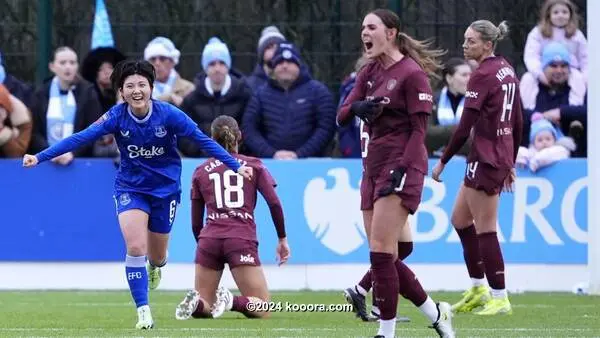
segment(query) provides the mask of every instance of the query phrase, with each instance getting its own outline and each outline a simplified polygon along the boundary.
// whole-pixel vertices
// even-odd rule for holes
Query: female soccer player
[[[445,165],[462,146],[472,132],[473,136],[472,147],[467,159],[467,169],[455,203],[451,220],[461,240],[468,272],[473,282],[473,287],[465,293],[463,299],[453,306],[455,312],[469,312],[480,306],[484,306],[478,315],[511,314],[512,310],[505,288],[505,275],[503,258],[496,231],[499,195],[503,188],[510,191],[515,178],[514,164],[522,136],[523,121],[519,94],[519,82],[511,65],[502,57],[494,55],[495,45],[507,35],[509,29],[505,21],[496,26],[487,20],[479,20],[472,23],[465,32],[463,47],[465,59],[475,60],[479,65],[468,83],[464,108],[459,125],[442,157],[433,169],[432,176],[436,181],[441,181],[440,177]],[[491,300],[487,287],[483,284],[484,273],[491,288]]]
[[[370,228],[369,240],[371,267],[374,283],[374,291],[381,315],[377,337],[394,337],[398,292],[418,306],[431,321],[438,334],[443,337],[454,337],[451,321],[450,305],[446,303],[436,304],[424,291],[413,273],[398,257],[397,239],[405,226],[409,213],[414,213],[419,205],[425,176],[427,172],[427,155],[424,142],[427,119],[432,109],[432,93],[426,72],[434,72],[439,66],[435,58],[443,52],[428,49],[428,44],[417,41],[400,31],[400,21],[397,15],[389,10],[378,9],[366,15],[363,21],[361,36],[366,56],[372,61],[358,73],[355,87],[340,110],[338,121],[344,121],[356,115],[370,126],[370,139],[363,183],[369,186],[361,191],[368,192],[373,203],[373,210]]]
[[[260,264],[254,212],[256,204],[257,191],[263,195],[270,209],[279,240],[276,250],[276,256],[280,264],[286,263],[290,255],[286,237],[282,207],[274,188],[276,184],[269,172],[259,159],[238,154],[241,132],[235,119],[229,116],[220,116],[214,120],[211,126],[212,138],[225,148],[241,163],[253,169],[255,179],[251,181],[241,178],[213,157],[198,166],[193,176],[191,197],[192,201],[192,219],[193,233],[198,244],[196,254],[195,289],[190,291],[176,309],[176,319],[185,320],[191,317],[200,318],[217,318],[227,310],[239,311],[248,317],[266,317],[271,309],[268,308],[269,295],[265,278]],[[242,296],[233,296],[230,291],[222,287],[217,290],[226,262],[229,266],[230,270]],[[206,225],[203,225],[204,211],[205,205],[207,210]]]
[[[125,102],[115,106],[106,113],[94,124],[35,155],[24,155],[23,162],[24,167],[31,167],[77,148],[107,134],[114,134],[121,154],[121,163],[115,181],[115,199],[119,223],[127,246],[126,275],[132,296],[137,308],[138,318],[136,329],[149,329],[153,327],[153,321],[148,301],[149,278],[151,289],[157,288],[160,278],[160,268],[166,264],[169,234],[175,217],[176,207],[180,199],[181,160],[176,150],[177,137],[191,137],[206,151],[219,159],[234,171],[249,179],[252,175],[252,168],[241,165],[214,141],[202,133],[187,115],[172,105],[151,99],[152,88],[155,78],[154,67],[147,61],[128,60],[118,64],[111,76],[113,87],[118,89]],[[150,265],[146,269],[146,256]]]

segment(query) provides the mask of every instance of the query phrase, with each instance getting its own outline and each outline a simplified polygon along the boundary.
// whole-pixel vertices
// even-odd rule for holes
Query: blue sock
[[[146,268],[146,256],[131,256],[127,255],[125,263],[126,267],[126,275],[132,297],[138,308],[144,305],[148,305],[148,276]]]

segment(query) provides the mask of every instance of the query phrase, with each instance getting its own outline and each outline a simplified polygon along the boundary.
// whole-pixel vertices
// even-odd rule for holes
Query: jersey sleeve
[[[104,135],[115,133],[118,120],[114,108],[101,116],[98,120],[85,129],[66,138],[35,155],[40,163],[74,150],[82,146],[92,142]]]
[[[357,75],[354,86],[338,110],[336,120],[337,125],[340,126],[348,124],[352,119],[354,117],[350,110],[352,103],[365,99],[366,95],[366,81],[368,66],[365,66]]]
[[[404,87],[405,95],[406,108],[409,115],[421,113],[431,114],[433,107],[433,94],[427,74],[420,70],[414,72],[405,79],[406,83]]]
[[[259,174],[257,178],[257,187],[262,196],[264,197],[269,207],[272,218],[277,232],[278,238],[285,238],[286,234],[283,211],[281,202],[275,190],[276,185],[277,185],[274,179],[266,168],[262,164],[257,167]]]
[[[225,149],[198,129],[197,124],[188,116],[182,111],[174,106],[169,105],[168,123],[177,136],[188,137],[195,141],[201,149],[205,151],[210,156],[214,157],[227,165],[231,169],[237,172],[240,167],[240,165],[237,160],[230,155]]]
[[[196,241],[198,241],[199,236],[204,224],[204,218],[205,200],[200,190],[199,184],[200,182],[198,170],[194,174],[192,179],[191,198],[191,214],[192,232]]]

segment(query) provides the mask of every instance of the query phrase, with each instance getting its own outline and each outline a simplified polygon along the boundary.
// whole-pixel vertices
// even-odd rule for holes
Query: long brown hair
[[[567,38],[571,38],[575,34],[579,28],[579,16],[577,12],[577,7],[572,1],[568,0],[547,0],[541,8],[540,13],[540,20],[538,26],[543,37],[547,38],[551,38],[553,32],[552,28],[553,26],[550,19],[552,7],[555,5],[560,4],[565,5],[569,9],[570,13],[570,17],[568,22],[565,27],[565,34]]]
[[[221,115],[214,120],[211,125],[211,137],[224,148],[231,153],[237,153],[237,149],[238,145],[241,140],[241,132],[239,128],[238,124],[236,120],[230,116],[225,115]]]
[[[421,40],[416,40],[405,33],[401,31],[400,19],[396,13],[387,9],[376,9],[368,14],[373,14],[380,18],[387,29],[397,29],[396,44],[400,52],[405,55],[407,55],[417,62],[425,72],[427,72],[430,76],[439,77],[437,72],[442,66],[439,58],[447,52],[442,49],[433,49],[433,39]]]

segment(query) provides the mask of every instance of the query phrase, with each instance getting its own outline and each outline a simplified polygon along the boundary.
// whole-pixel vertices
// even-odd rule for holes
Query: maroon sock
[[[201,300],[200,300],[195,310],[192,314],[192,317],[195,318],[212,318],[212,315],[209,313],[207,314],[203,312],[204,308],[204,302]]]
[[[251,302],[249,298],[245,296],[234,296],[233,301],[232,307],[232,311],[240,312],[249,318],[254,318],[258,316],[253,312],[248,310],[248,303],[250,303]]]
[[[410,268],[399,259],[395,263],[395,264],[399,278],[399,293],[406,299],[412,302],[415,306],[419,307],[426,301],[427,297],[427,293],[423,289],[420,283],[415,275]]]
[[[412,253],[413,249],[413,242],[398,242],[398,259],[403,261],[404,260]]]
[[[488,233],[483,233],[478,235],[482,255],[485,268],[485,273],[489,285],[492,289],[499,290],[505,289],[505,270],[503,258],[496,232],[490,232]]]
[[[372,282],[372,273],[371,269],[369,269],[362,278],[358,284],[360,286],[368,293],[371,288],[373,283]]]
[[[398,274],[395,267],[393,255],[388,253],[374,252],[370,252],[370,258],[374,284],[373,288],[376,295],[376,302],[379,308],[382,321],[383,320],[390,320],[396,317],[397,304],[398,302],[399,284]]]
[[[462,243],[464,260],[466,264],[469,275],[471,278],[482,279],[484,278],[484,265],[480,249],[479,240],[474,225],[472,224],[464,229],[455,229]]]

